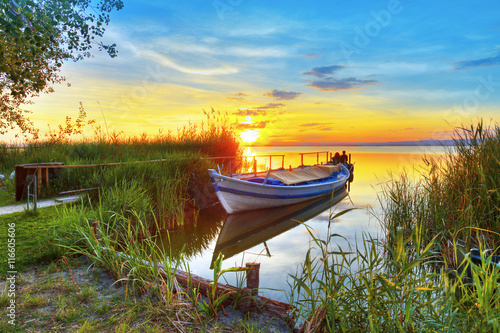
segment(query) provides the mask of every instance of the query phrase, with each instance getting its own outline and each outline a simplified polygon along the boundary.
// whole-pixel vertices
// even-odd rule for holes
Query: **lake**
[[[382,238],[384,233],[374,215],[380,210],[377,194],[381,189],[380,185],[390,179],[390,172],[397,176],[404,169],[411,175],[418,175],[423,156],[442,155],[446,148],[433,146],[419,147],[323,147],[300,147],[246,147],[244,154],[249,156],[270,155],[285,155],[285,169],[289,166],[295,167],[301,164],[301,153],[322,152],[329,151],[334,153],[346,150],[354,164],[354,180],[350,185],[350,191],[347,197],[332,198],[341,201],[330,207],[331,198],[315,201],[310,205],[298,205],[272,209],[261,212],[242,213],[228,216],[220,206],[200,212],[199,216],[189,218],[183,230],[168,233],[172,245],[170,251],[176,255],[184,245],[183,253],[188,263],[190,272],[209,279],[213,279],[213,271],[211,267],[215,249],[225,254],[222,269],[238,266],[245,266],[245,263],[254,262],[260,263],[260,294],[266,297],[287,302],[284,291],[288,289],[289,274],[294,274],[303,262],[311,241],[311,237],[306,226],[295,221],[302,220],[318,238],[324,238],[333,233],[342,235],[345,239],[338,238],[338,245],[346,250],[348,244],[354,244],[362,239],[363,234]],[[318,158],[320,162],[326,161],[326,153],[304,155],[304,164],[315,164]],[[349,208],[357,208],[330,222],[330,215]],[[257,158],[259,169],[265,170],[269,166],[269,158]],[[225,273],[228,284],[236,285],[237,273]],[[281,158],[277,157],[272,160],[272,168],[281,167]]]

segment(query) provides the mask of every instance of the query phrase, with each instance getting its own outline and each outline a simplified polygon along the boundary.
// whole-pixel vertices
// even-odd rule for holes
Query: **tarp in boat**
[[[323,178],[329,177],[333,173],[342,169],[337,165],[315,165],[317,166],[312,166],[301,169],[297,169],[290,171],[276,171],[270,172],[269,177],[280,180],[283,184],[290,185]]]

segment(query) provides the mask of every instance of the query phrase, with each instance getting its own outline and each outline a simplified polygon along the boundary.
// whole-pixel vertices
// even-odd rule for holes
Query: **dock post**
[[[254,177],[258,176],[257,175],[257,161],[255,156],[253,159],[253,165]]]
[[[35,214],[37,210],[37,203],[38,185],[38,180],[39,180],[37,175],[33,175],[34,179],[33,178],[34,187],[33,185],[34,199],[34,205],[33,207]]]
[[[250,291],[251,295],[256,296],[258,295],[259,281],[259,277],[260,263],[246,263],[246,268],[248,269],[247,274],[247,287]]]

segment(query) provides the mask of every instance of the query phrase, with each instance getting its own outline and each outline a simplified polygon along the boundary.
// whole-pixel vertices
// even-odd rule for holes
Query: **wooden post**
[[[286,156],[282,155],[282,169],[284,169],[284,157]]]
[[[269,170],[272,170],[272,155],[269,156],[270,159]]]
[[[248,269],[247,274],[247,287],[250,291],[251,295],[256,296],[258,295],[259,281],[259,277],[260,263],[246,263],[246,268]]]
[[[328,159],[328,152],[326,152],[326,162],[324,163],[328,164],[329,160]]]
[[[51,187],[49,185],[49,168],[47,167],[48,168],[44,168],[45,173],[44,177],[45,175],[45,184],[47,187],[47,188]]]
[[[255,178],[257,175],[257,161],[255,156],[253,159],[254,164],[253,162],[254,166],[253,164],[254,174]]]
[[[318,166],[319,162],[319,153],[317,153],[317,163],[316,163]]]
[[[42,178],[42,170],[41,168],[37,168],[36,171],[36,181],[37,191],[40,192],[41,192]]]
[[[34,179],[33,181],[34,185],[34,211],[36,214],[37,208],[37,202],[38,184],[39,179],[38,175],[33,175]]]
[[[304,165],[303,160],[303,154],[301,154],[301,163],[302,169]]]

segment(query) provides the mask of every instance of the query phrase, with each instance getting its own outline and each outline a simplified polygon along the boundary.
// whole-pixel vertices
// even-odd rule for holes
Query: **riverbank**
[[[265,313],[255,313],[246,315],[230,306],[219,310],[216,316],[209,316],[200,311],[186,295],[165,300],[163,292],[159,288],[161,281],[151,281],[146,285],[136,284],[134,278],[113,278],[109,271],[97,265],[86,256],[78,255],[59,246],[60,237],[68,237],[66,207],[54,206],[40,209],[36,214],[29,212],[15,213],[2,216],[1,233],[2,276],[4,277],[0,283],[0,317],[8,320],[2,320],[0,326],[2,332],[48,331],[110,332],[134,330],[152,332],[162,332],[170,330],[185,332],[292,332],[284,321]],[[15,261],[8,263],[8,228],[12,228],[15,235],[16,244]],[[9,306],[14,299],[15,304],[15,326],[9,325]],[[14,295],[9,292],[11,283],[15,284]],[[15,280],[10,280],[12,270],[16,271]]]
[[[63,259],[48,265],[35,265],[18,274],[15,281],[16,286],[15,299],[15,317],[8,317],[9,312],[7,308],[11,299],[6,293],[2,293],[0,299],[1,310],[0,315],[3,319],[0,324],[0,332],[21,332],[32,331],[43,332],[66,331],[91,332],[124,332],[128,331],[157,332],[173,331],[186,332],[274,332],[279,333],[292,331],[284,321],[261,312],[247,315],[230,307],[220,310],[216,318],[203,316],[198,313],[189,300],[183,298],[167,303],[155,294],[149,291],[131,293],[130,286],[115,280],[103,269],[93,266],[85,256],[74,260]],[[6,281],[0,282],[0,290],[6,290]]]

